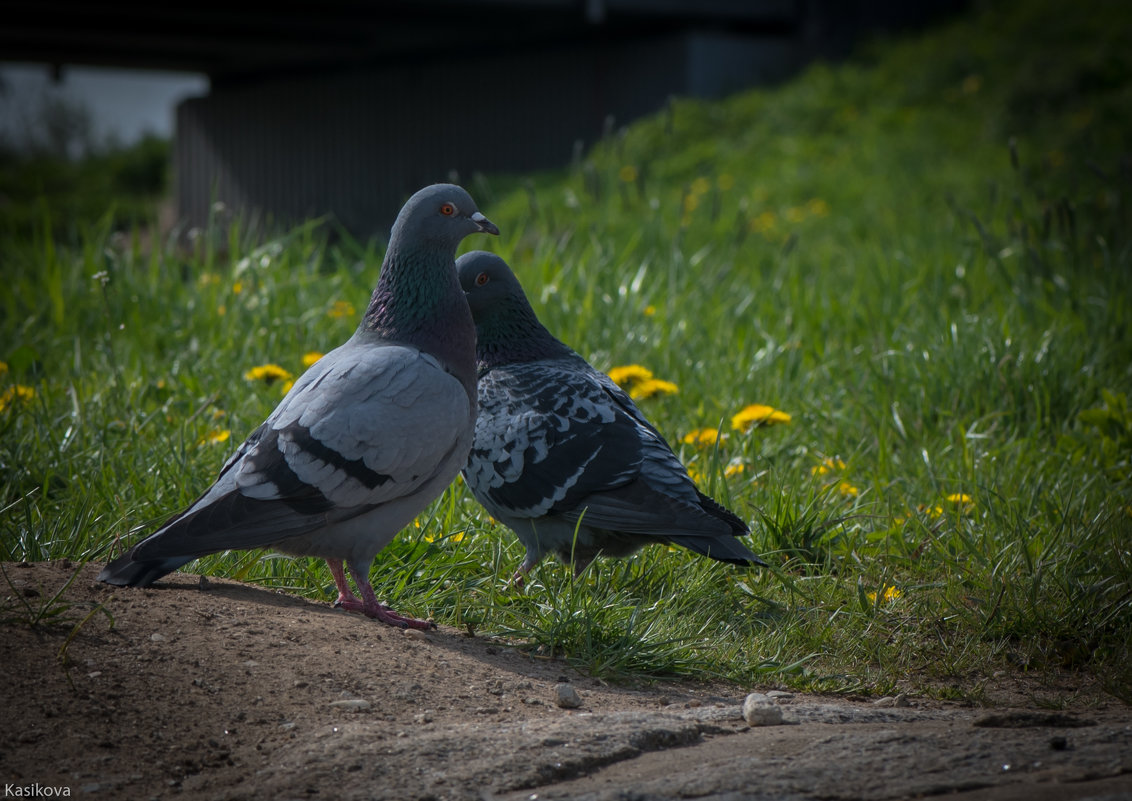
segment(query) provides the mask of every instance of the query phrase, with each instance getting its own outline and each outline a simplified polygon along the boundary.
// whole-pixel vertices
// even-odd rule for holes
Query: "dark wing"
[[[580,360],[550,360],[498,366],[479,377],[479,412],[472,451],[464,477],[477,498],[494,514],[533,518],[574,508],[592,494],[628,484],[638,476],[642,463],[642,449],[637,425],[596,379],[596,373]]]

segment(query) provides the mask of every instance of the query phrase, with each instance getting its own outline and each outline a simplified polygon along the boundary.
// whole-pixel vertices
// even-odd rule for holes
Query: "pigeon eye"
[[[476,286],[483,286],[490,281],[488,274],[485,272],[481,272],[476,276],[475,281]]]
[[[444,203],[440,208],[441,214],[445,216],[453,216],[456,212],[456,208],[453,204],[449,203]]]

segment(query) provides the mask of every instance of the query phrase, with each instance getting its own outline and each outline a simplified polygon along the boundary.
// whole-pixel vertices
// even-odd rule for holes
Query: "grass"
[[[711,103],[685,100],[606,139],[568,170],[527,176],[476,176],[466,184],[504,236],[470,247],[494,247],[513,265],[546,325],[602,369],[639,362],[680,389],[640,403],[709,491],[753,523],[753,544],[772,569],[742,571],[657,546],[626,560],[599,560],[578,579],[550,560],[538,568],[524,593],[507,588],[522,548],[456,484],[378,557],[372,575],[378,594],[402,611],[494,636],[608,677],[706,676],[843,692],[911,691],[977,700],[996,671],[1097,680],[1113,695],[1132,701],[1132,412],[1132,307],[1128,151],[1132,88],[1132,20],[1122,4],[1091,3],[1067,21],[1052,1],[999,4],[915,39],[874,44],[843,66],[816,65],[787,85]],[[103,560],[203,491],[229,452],[278,403],[281,385],[243,379],[252,366],[274,362],[297,375],[304,352],[328,350],[349,336],[376,280],[382,246],[328,241],[315,221],[267,242],[254,242],[236,226],[208,230],[190,248],[144,247],[138,231],[114,232],[109,216],[80,230],[45,206],[33,234],[9,237],[1,295],[0,558]],[[262,553],[208,556],[191,567],[332,600],[332,581],[324,563]],[[790,423],[733,431],[731,416],[753,402],[790,412]],[[686,432],[706,426],[726,435],[712,448],[681,443]]]

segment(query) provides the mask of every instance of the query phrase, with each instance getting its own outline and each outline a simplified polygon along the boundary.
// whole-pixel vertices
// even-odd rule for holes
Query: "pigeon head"
[[[450,184],[435,184],[419,190],[403,206],[394,223],[378,283],[361,327],[392,337],[450,315],[454,308],[464,307],[453,267],[456,248],[467,235],[480,232],[498,235],[499,229],[479,212],[471,196],[461,187]],[[466,306],[461,316],[467,317]]]
[[[436,184],[420,190],[405,203],[395,221],[377,285],[358,330],[359,335],[412,345],[436,357],[464,382],[474,397],[474,325],[454,270],[455,252],[461,241],[471,233],[499,234],[498,228],[479,212],[471,196],[461,187],[449,184]]]
[[[473,250],[456,260],[457,274],[476,325],[478,366],[482,370],[492,364],[554,357],[572,352],[540,323],[517,278],[504,260],[495,254]]]
[[[457,272],[461,286],[465,293],[474,318],[478,321],[487,319],[495,314],[510,314],[523,307],[531,309],[517,278],[503,259],[495,254],[483,251],[472,251],[460,257],[456,262]]]
[[[403,206],[396,219],[391,232],[390,248],[404,245],[406,241],[419,246],[426,243],[434,247],[451,247],[452,255],[462,239],[470,234],[480,232],[498,235],[500,230],[480,212],[471,196],[461,187],[450,184],[435,184],[419,190]]]

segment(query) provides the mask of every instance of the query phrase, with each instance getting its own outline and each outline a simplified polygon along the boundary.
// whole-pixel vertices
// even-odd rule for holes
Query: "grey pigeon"
[[[326,558],[339,591],[337,605],[393,625],[426,628],[432,624],[399,615],[378,602],[367,575],[375,555],[453,480],[466,461],[472,439],[476,407],[473,322],[454,270],[455,251],[464,237],[475,232],[498,234],[498,229],[478,211],[472,198],[459,186],[440,184],[421,189],[406,202],[394,224],[378,283],[362,321],[351,338],[316,362],[301,376],[267,420],[248,437],[222,469],[216,482],[194,503],[103,569],[98,580],[115,585],[146,586],[195,558],[222,550],[270,548],[294,555]],[[347,565],[362,599],[351,593],[342,562]]]
[[[513,579],[517,584],[550,551],[580,572],[600,553],[622,557],[649,543],[672,543],[717,560],[742,565],[766,565],[736,538],[750,533],[746,523],[699,490],[667,443],[621,388],[555,337],[539,322],[518,281],[506,263],[494,254],[478,251],[461,256],[456,266],[477,327],[478,415],[472,449],[462,475],[475,497],[492,516],[512,529],[526,548],[526,557]]]

